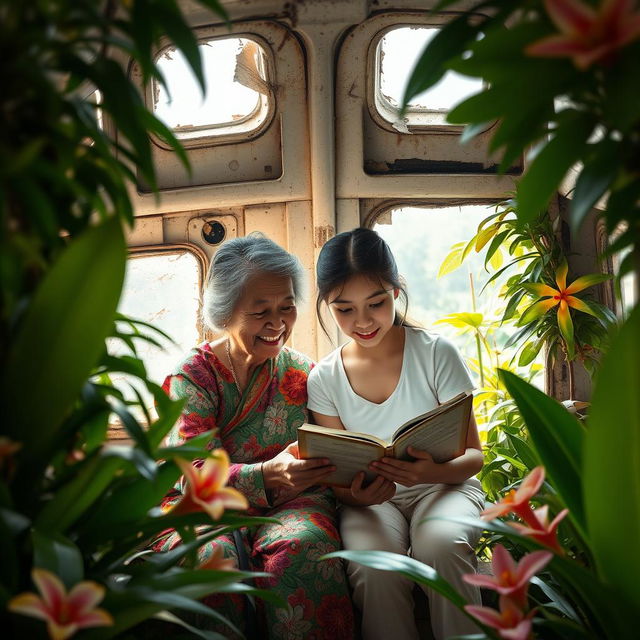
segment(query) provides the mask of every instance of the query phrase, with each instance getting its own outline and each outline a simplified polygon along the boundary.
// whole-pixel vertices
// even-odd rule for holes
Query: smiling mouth
[[[283,333],[282,333],[277,336],[257,336],[260,340],[268,344],[275,344],[279,342],[283,335]]]
[[[379,329],[374,330],[374,331],[367,333],[354,332],[358,337],[364,340],[368,340],[374,338],[377,334],[379,330]]]

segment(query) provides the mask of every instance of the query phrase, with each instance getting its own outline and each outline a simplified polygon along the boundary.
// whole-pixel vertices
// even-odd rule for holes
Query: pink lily
[[[531,507],[529,501],[539,490],[544,480],[545,474],[544,467],[538,466],[531,471],[524,479],[517,490],[511,490],[497,503],[492,505],[484,510],[481,515],[484,520],[491,520],[512,512],[515,513],[528,523],[535,527],[537,522]]]
[[[525,48],[525,54],[538,57],[570,57],[577,68],[583,71],[596,62],[604,62],[611,58],[616,51],[640,37],[640,12],[634,12],[634,0],[604,0],[597,10],[577,0],[544,0],[545,7],[550,18],[561,33],[541,39]]]
[[[534,320],[559,304],[557,319],[559,328],[569,351],[573,351],[573,324],[569,307],[596,316],[596,314],[587,303],[573,295],[589,287],[609,279],[609,274],[593,274],[580,277],[575,280],[567,287],[566,282],[568,267],[567,262],[563,260],[555,274],[557,289],[542,283],[534,283],[526,285],[527,290],[541,298],[527,309],[523,314],[520,324],[524,325]]]
[[[84,581],[75,585],[68,594],[60,579],[54,574],[44,569],[34,568],[32,572],[32,578],[42,597],[29,592],[20,594],[9,601],[8,609],[17,613],[38,618],[46,621],[49,637],[53,640],[65,640],[73,635],[80,629],[101,626],[109,626],[114,624],[112,616],[104,610],[95,607],[104,598],[105,587],[91,581]]]
[[[211,452],[210,456],[206,458],[199,469],[184,459],[177,459],[176,462],[182,471],[187,482],[187,486],[183,497],[171,511],[175,514],[182,514],[203,511],[207,512],[213,520],[218,520],[226,508],[237,509],[247,509],[249,505],[245,496],[235,489],[225,486],[229,476],[229,468],[230,464],[228,455],[224,449],[218,449]]]
[[[551,523],[549,523],[548,514],[548,505],[544,505],[534,510],[533,514],[539,526],[533,527],[514,522],[508,522],[508,524],[517,530],[521,535],[529,537],[535,540],[541,544],[551,549],[558,554],[562,555],[564,551],[559,542],[557,536],[557,531],[559,524],[568,513],[569,509],[565,509],[559,512]]]
[[[505,640],[529,640],[531,636],[532,620],[535,610],[530,611],[526,616],[510,599],[504,596],[500,596],[500,609],[499,611],[486,607],[474,605],[465,605],[464,608],[467,613],[482,623],[497,630],[499,636]]]
[[[517,564],[503,545],[497,544],[493,549],[492,562],[493,576],[489,576],[477,574],[466,574],[462,577],[467,583],[495,590],[501,595],[509,597],[515,605],[523,609],[526,607],[529,582],[533,576],[544,568],[554,555],[550,552],[544,551],[535,551],[524,556]]]

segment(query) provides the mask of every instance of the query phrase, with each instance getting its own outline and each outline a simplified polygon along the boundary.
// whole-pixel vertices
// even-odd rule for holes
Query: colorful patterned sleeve
[[[167,439],[168,445],[177,446],[196,436],[209,431],[212,435],[208,448],[212,450],[223,447],[219,434],[216,419],[219,402],[217,385],[208,385],[214,388],[205,388],[183,372],[168,377],[162,387],[172,399],[186,398],[186,402],[182,413]],[[231,462],[228,485],[237,489],[245,495],[251,507],[270,507],[264,484],[261,463],[235,463]],[[182,494],[182,481],[163,501],[162,508],[168,508],[179,500]],[[202,459],[193,462],[198,466],[202,464]]]

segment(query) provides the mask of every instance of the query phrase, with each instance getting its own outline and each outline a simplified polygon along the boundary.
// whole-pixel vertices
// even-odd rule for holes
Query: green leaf
[[[34,552],[33,566],[46,569],[59,576],[68,590],[84,578],[84,570],[82,556],[78,547],[67,538],[59,534],[35,529],[31,532]]]
[[[555,400],[510,372],[500,368],[499,375],[507,390],[514,399],[527,426],[531,440],[552,484],[570,511],[570,516],[582,536],[586,539],[586,529],[582,483],[582,451],[584,436],[584,430],[580,422]]]
[[[226,636],[213,631],[199,629],[189,624],[177,616],[167,611],[162,611],[153,616],[154,618],[180,626],[186,629],[194,636],[202,638],[205,640],[225,640]]]
[[[525,346],[520,355],[518,362],[518,366],[524,367],[530,363],[535,360],[544,344],[543,340],[535,340],[537,341],[530,342]]]
[[[614,340],[599,372],[589,414],[583,470],[588,530],[599,573],[607,583],[617,589],[640,611],[640,593],[635,577],[640,571],[640,443],[640,357],[640,307],[636,307]]]
[[[466,601],[456,590],[431,567],[405,555],[382,551],[347,551],[343,550],[330,553],[321,557],[320,560],[339,557],[352,562],[356,562],[370,568],[386,571],[392,571],[402,575],[421,585],[427,586],[446,598],[461,610]]]
[[[122,468],[124,461],[115,457],[103,457],[97,453],[90,459],[79,465],[79,471],[72,480],[58,489],[54,496],[44,507],[36,519],[35,525],[38,530],[50,532],[63,532],[80,517],[110,485],[117,472]]]
[[[539,459],[530,445],[527,441],[520,437],[512,434],[508,434],[507,438],[511,445],[517,453],[518,456],[522,461],[526,465],[527,469],[531,470],[540,464]]]
[[[428,44],[415,66],[409,79],[402,100],[401,112],[404,113],[408,104],[412,98],[432,86],[441,79],[446,71],[445,63],[456,56],[464,52],[468,44],[482,28],[480,21],[474,21],[467,15],[461,15],[445,25]]]
[[[594,126],[593,115],[573,112],[557,124],[558,128],[553,138],[542,149],[535,158],[518,185],[517,192],[518,206],[517,210],[518,220],[522,223],[530,223],[545,209],[551,197],[556,190],[567,172],[580,158]]]
[[[593,146],[589,160],[585,162],[577,180],[570,209],[570,221],[572,233],[577,234],[587,215],[605,193],[612,183],[618,172],[620,164],[620,143],[607,139]]]
[[[9,352],[1,393],[6,434],[24,444],[21,454],[27,457],[40,456],[54,444],[59,426],[104,348],[104,340],[112,324],[123,282],[126,258],[126,247],[119,220],[113,218],[100,225],[90,228],[70,244],[46,276],[30,303]],[[33,400],[33,388],[38,388],[38,401]]]
[[[461,266],[463,258],[465,246],[465,242],[461,242],[454,245],[441,264],[437,276],[439,278],[447,274],[452,272]]]

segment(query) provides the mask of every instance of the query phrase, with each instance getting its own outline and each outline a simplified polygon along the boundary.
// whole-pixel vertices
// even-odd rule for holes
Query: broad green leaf
[[[539,459],[528,442],[522,438],[516,435],[508,434],[507,438],[511,445],[517,453],[518,456],[530,471],[531,470],[540,464]]]
[[[33,566],[46,569],[57,575],[65,585],[68,590],[84,578],[84,570],[82,556],[79,548],[67,538],[59,534],[41,530],[35,529],[31,533],[34,551]]]
[[[570,221],[572,233],[576,234],[590,211],[605,193],[618,173],[620,161],[620,143],[608,139],[592,146],[589,160],[585,162],[577,180],[571,203],[570,216]]]
[[[22,453],[29,457],[42,455],[56,440],[58,428],[104,348],[104,340],[112,324],[123,282],[126,258],[126,248],[119,220],[114,217],[101,225],[90,228],[68,246],[46,276],[29,305],[11,347],[5,369],[6,373],[2,386],[2,400],[6,434],[19,441],[27,434]],[[33,388],[38,388],[38,400],[34,403]]]
[[[352,562],[356,562],[368,567],[385,571],[391,571],[401,574],[419,584],[429,587],[447,599],[460,609],[467,601],[444,579],[431,567],[407,556],[385,551],[348,551],[344,550],[330,553],[320,559],[326,559],[339,557]]]
[[[517,213],[520,223],[532,222],[546,207],[551,197],[556,190],[567,172],[580,158],[594,126],[593,116],[581,113],[574,113],[572,117],[568,117],[561,122],[552,140],[545,145],[535,158],[518,185],[518,206]]]
[[[35,525],[40,531],[55,532],[63,532],[81,516],[98,498],[109,486],[117,472],[121,469],[125,462],[117,457],[103,457],[97,452],[93,457],[79,465],[79,472],[69,482],[57,490],[52,499],[48,501],[36,519]]]
[[[442,78],[446,70],[445,63],[463,52],[467,47],[467,43],[474,38],[481,28],[480,21],[472,21],[469,16],[463,15],[445,25],[428,44],[413,70],[406,87],[402,101],[402,113],[412,98],[432,86]]]
[[[584,429],[577,419],[567,412],[565,408],[556,401],[512,373],[501,368],[500,377],[509,393],[513,397],[526,424],[531,440],[552,484],[570,511],[570,516],[583,538],[587,539],[585,520],[582,481],[582,461],[584,434]]]
[[[518,366],[524,367],[529,364],[534,360],[535,360],[544,344],[544,341],[540,340],[535,340],[537,341],[529,342],[521,352],[518,361]]]
[[[153,616],[154,618],[180,626],[189,631],[193,636],[202,638],[205,640],[226,640],[226,636],[210,630],[199,629],[189,624],[177,616],[167,611],[162,611]]]
[[[606,582],[621,592],[640,612],[640,593],[636,578],[640,571],[640,443],[640,348],[640,306],[636,308],[614,340],[599,373],[589,413],[583,469],[588,530],[592,548],[600,574]]]

